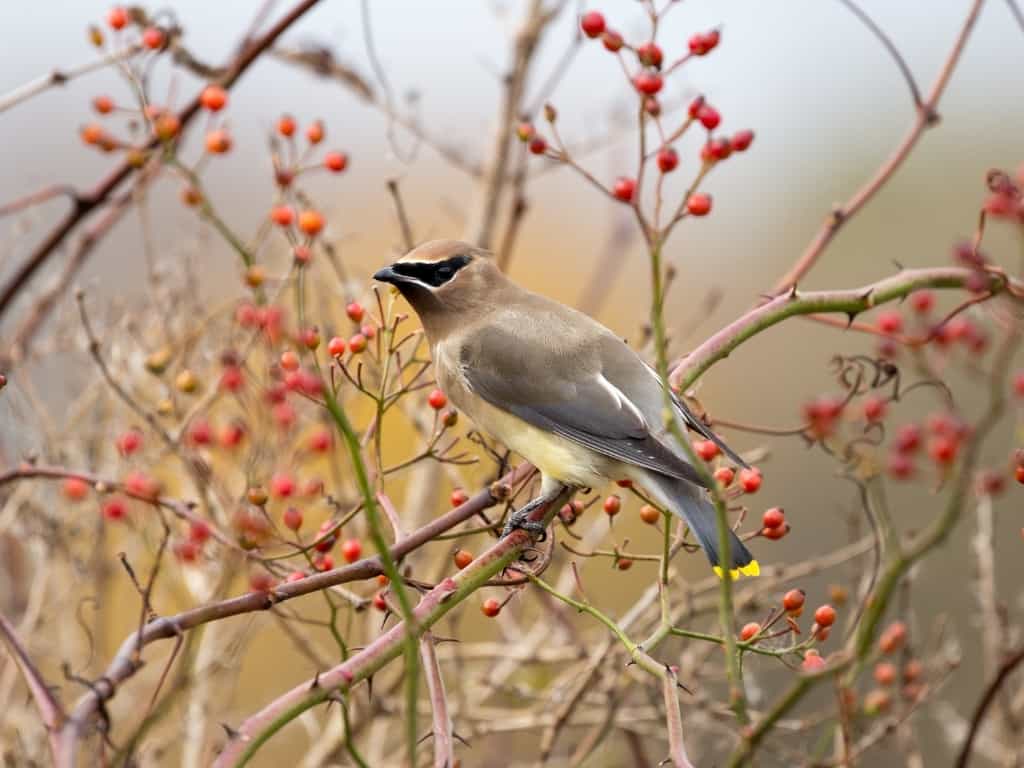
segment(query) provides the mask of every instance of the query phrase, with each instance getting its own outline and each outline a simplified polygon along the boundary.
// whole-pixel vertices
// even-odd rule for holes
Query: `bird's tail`
[[[687,481],[648,471],[642,479],[638,478],[658,502],[685,521],[704,550],[715,572],[720,578],[724,575],[715,509],[702,489]],[[729,558],[728,569],[733,580],[740,575],[757,576],[759,572],[758,562],[740,539],[730,529],[729,534]]]

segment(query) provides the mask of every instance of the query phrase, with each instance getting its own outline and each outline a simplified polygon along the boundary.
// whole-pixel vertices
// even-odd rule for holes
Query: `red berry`
[[[183,563],[193,563],[198,559],[199,551],[198,545],[194,542],[187,540],[183,540],[174,543],[172,551],[179,561]]]
[[[325,224],[322,214],[315,210],[306,210],[301,212],[298,218],[298,226],[300,230],[311,237],[317,235],[323,228]]]
[[[286,578],[286,582],[293,583],[302,580],[306,578],[306,574],[301,571],[292,571]]]
[[[903,678],[904,682],[911,683],[917,681],[923,675],[924,669],[922,662],[916,659],[909,659],[906,663],[903,669]]]
[[[697,119],[700,110],[706,103],[704,96],[698,96],[688,105],[688,116],[692,119]]]
[[[294,133],[296,129],[296,123],[293,117],[289,115],[283,115],[278,119],[277,130],[282,136],[291,137]]]
[[[105,501],[102,507],[102,512],[105,518],[112,521],[122,520],[127,515],[127,503],[122,497],[111,497]]]
[[[637,47],[637,56],[642,64],[649,67],[660,68],[663,60],[663,55],[662,51],[658,45],[652,41],[644,43]]]
[[[656,524],[661,518],[661,512],[653,506],[645,504],[639,509],[639,514],[642,521],[650,525]]]
[[[767,510],[763,513],[762,524],[764,528],[771,529],[778,528],[785,524],[785,514],[783,509],[778,507],[774,507]]]
[[[661,91],[663,87],[663,80],[660,74],[655,72],[643,71],[636,75],[633,80],[635,88],[640,92],[647,95],[654,95]]]
[[[209,85],[203,91],[200,96],[200,102],[203,107],[211,112],[215,112],[220,110],[226,106],[228,98],[227,90],[217,85]]]
[[[910,301],[913,310],[919,314],[926,314],[931,311],[935,303],[935,296],[933,292],[926,290],[922,290],[911,294]]]
[[[294,507],[288,507],[283,514],[282,519],[284,525],[288,528],[294,531],[298,531],[302,527],[303,521],[303,515],[301,511]]]
[[[728,467],[719,467],[713,474],[715,480],[723,487],[728,487],[733,482],[735,475],[734,470]]]
[[[674,170],[678,165],[679,159],[677,151],[672,147],[663,147],[658,153],[656,158],[657,164],[662,173],[668,173]]]
[[[1015,373],[1013,381],[1013,388],[1016,395],[1020,397],[1024,397],[1024,370]]]
[[[209,445],[213,438],[212,429],[208,421],[204,419],[196,419],[190,426],[188,432],[188,438],[191,443],[196,446]]]
[[[891,624],[884,630],[879,639],[879,647],[882,652],[887,654],[892,653],[900,649],[903,645],[906,639],[907,631],[906,625],[900,621],[896,621]]]
[[[288,473],[277,473],[271,478],[270,487],[271,494],[279,498],[285,498],[290,496],[294,493],[295,485],[293,478]]]
[[[133,428],[123,433],[117,438],[116,445],[118,452],[123,456],[129,456],[137,452],[142,445],[143,439],[143,433],[137,429]]]
[[[300,340],[305,347],[311,351],[316,349],[319,347],[321,339],[318,330],[315,328],[305,328],[300,333]]]
[[[92,102],[93,109],[100,114],[108,114],[114,110],[114,102],[110,97],[103,95],[95,97]],[[92,144],[96,142],[88,142]]]
[[[714,441],[708,440],[694,442],[693,448],[696,454],[705,461],[711,461],[720,454],[720,450],[718,446]]]
[[[818,654],[808,652],[801,664],[802,671],[809,673],[813,673],[818,672],[824,669],[826,665],[825,660]]]
[[[298,370],[300,366],[300,362],[296,353],[291,350],[285,350],[280,356],[279,361],[281,368],[286,371],[293,372]]]
[[[327,452],[331,448],[332,442],[332,436],[331,431],[325,428],[321,428],[314,432],[309,439],[309,447],[311,451],[319,453]]]
[[[457,507],[467,502],[469,498],[465,491],[460,488],[456,488],[452,493],[450,497],[450,503],[452,507]]]
[[[742,152],[749,148],[754,138],[754,132],[748,129],[737,131],[731,138],[731,145],[733,149],[738,152]]]
[[[606,24],[604,16],[599,12],[595,11],[591,11],[584,14],[580,21],[580,25],[583,32],[589,38],[596,38],[604,32]]]
[[[273,222],[279,226],[283,227],[287,227],[291,225],[294,219],[294,211],[290,206],[284,205],[279,205],[271,209],[270,217]]]
[[[695,216],[705,216],[711,211],[712,205],[712,197],[704,193],[693,193],[687,201],[687,209],[689,213]]]
[[[269,592],[273,587],[275,582],[272,576],[268,573],[264,571],[259,571],[251,573],[249,583],[250,591],[255,592]]]
[[[911,458],[907,454],[898,452],[890,455],[887,462],[887,468],[890,475],[894,478],[900,480],[904,480],[912,477],[915,471],[915,467]]]
[[[382,612],[387,612],[389,609],[385,599],[382,592],[377,592],[374,596],[372,601],[375,608]]]
[[[192,519],[190,523],[188,536],[189,540],[199,545],[205,543],[212,535],[212,530],[210,526],[205,520],[199,519]]]
[[[877,319],[877,327],[881,332],[889,334],[895,334],[901,332],[903,328],[903,320],[901,315],[898,311],[890,310],[880,314]]]
[[[481,609],[485,616],[490,617],[495,617],[501,612],[501,604],[496,598],[488,598],[481,604]]]
[[[447,405],[447,398],[444,392],[439,389],[434,389],[428,397],[428,405],[435,410],[441,410]]]
[[[153,478],[144,472],[139,470],[129,473],[124,479],[123,484],[125,492],[134,497],[146,500],[151,500],[156,498],[160,490],[160,484]]]
[[[612,30],[606,30],[602,36],[602,42],[605,48],[611,52],[617,52],[624,46],[624,40],[621,34]]]
[[[883,398],[872,396],[867,398],[864,404],[864,415],[866,420],[870,422],[878,422],[883,420],[886,414],[888,402]]]
[[[744,468],[739,473],[739,480],[744,492],[749,494],[756,493],[761,487],[763,480],[760,470],[756,468]]]
[[[611,495],[606,497],[603,503],[604,512],[610,517],[617,515],[621,509],[621,498],[617,495]]]
[[[629,558],[621,558],[621,557],[616,560],[615,566],[621,571],[625,571],[630,569],[633,565],[634,561]]]
[[[721,115],[715,108],[705,103],[697,111],[696,117],[707,130],[712,130],[720,124],[721,120]]]
[[[928,450],[929,454],[933,461],[939,464],[948,464],[955,460],[958,451],[959,445],[957,440],[952,437],[944,435],[940,435],[929,441]]]
[[[835,621],[836,617],[836,613],[833,607],[826,604],[816,609],[814,616],[815,623],[822,627],[830,627]]]
[[[63,482],[63,493],[70,501],[77,502],[83,500],[88,494],[90,486],[85,480],[75,477],[67,477]]]
[[[365,311],[361,304],[357,302],[351,302],[346,307],[346,314],[353,322],[358,323],[361,321],[364,316]]]
[[[335,173],[339,173],[345,170],[348,164],[348,157],[345,153],[337,151],[327,152],[324,158],[324,166],[329,170]]]
[[[338,530],[333,520],[326,520],[320,526],[315,537],[315,541],[314,548],[321,553],[326,553],[330,551],[338,540]]]
[[[628,177],[619,177],[615,182],[613,186],[613,195],[619,200],[627,203],[632,202],[636,189],[636,181]]]
[[[783,606],[786,611],[792,615],[799,616],[802,611],[805,601],[805,592],[800,589],[794,589],[787,592],[783,598]]]
[[[348,340],[348,347],[353,354],[358,354],[366,350],[367,343],[367,337],[361,333],[357,333]]]
[[[704,162],[709,162],[727,159],[732,154],[732,146],[727,138],[715,138],[706,143],[701,152],[701,160]]]
[[[306,137],[310,144],[318,144],[323,138],[325,133],[323,123],[318,120],[309,125],[306,130]]]
[[[128,14],[125,8],[120,6],[115,6],[110,9],[107,14],[107,23],[112,29],[119,30],[125,27],[129,20]]]
[[[165,39],[164,34],[159,28],[154,27],[150,27],[144,30],[142,37],[142,41],[144,46],[149,49],[154,50],[158,49],[162,47]]]
[[[453,557],[454,563],[459,570],[464,569],[473,561],[474,557],[468,550],[460,549],[454,553]]]
[[[790,530],[790,526],[788,524],[784,524],[774,528],[762,528],[761,535],[770,540],[778,540],[785,537]]]
[[[914,424],[906,424],[900,428],[897,434],[895,445],[896,450],[902,453],[912,453],[916,451],[920,445],[921,441],[921,428]]]
[[[333,357],[337,357],[343,355],[347,347],[346,341],[340,337],[335,336],[331,338],[328,344],[328,352]]]
[[[717,30],[711,30],[705,33],[699,33],[692,36],[688,42],[688,47],[692,54],[702,56],[707,54],[717,46],[720,40],[720,32]]]
[[[362,551],[362,547],[361,542],[357,539],[348,539],[343,542],[341,549],[342,555],[346,562],[353,563],[360,558]]]
[[[873,673],[873,677],[878,684],[886,686],[890,685],[895,681],[897,674],[895,666],[888,662],[880,662],[876,664]]]
[[[747,642],[761,632],[761,625],[755,622],[751,622],[744,625],[741,630],[739,635],[740,641]]]
[[[225,448],[233,448],[238,446],[247,434],[243,423],[237,421],[223,427],[219,436],[220,445]]]
[[[1024,465],[1018,465],[1015,469],[1015,478],[1018,483],[1024,484]]]

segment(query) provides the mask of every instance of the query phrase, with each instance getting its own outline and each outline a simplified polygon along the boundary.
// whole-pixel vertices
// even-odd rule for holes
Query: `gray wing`
[[[460,348],[459,360],[464,378],[475,393],[489,403],[541,429],[562,436],[608,457],[701,485],[703,480],[693,467],[651,433],[644,409],[633,402],[632,394],[619,386],[623,380],[647,375],[642,362],[618,340],[601,333],[580,335],[576,324],[561,326],[559,317],[547,317],[552,323],[537,323],[537,316],[517,325],[515,333],[493,324],[469,334]],[[609,343],[619,344],[630,359],[613,352],[608,360]]]
[[[691,410],[680,397],[670,390],[672,399],[686,426],[712,442],[735,463],[744,468],[749,468],[748,464],[716,434],[697,416]]]

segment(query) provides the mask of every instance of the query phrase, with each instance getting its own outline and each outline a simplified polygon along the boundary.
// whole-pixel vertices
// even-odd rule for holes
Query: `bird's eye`
[[[445,265],[438,268],[436,272],[437,276],[442,280],[445,281],[451,278],[453,274],[453,269],[449,266]]]

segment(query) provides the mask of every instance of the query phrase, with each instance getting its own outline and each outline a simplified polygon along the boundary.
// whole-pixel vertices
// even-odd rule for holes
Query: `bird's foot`
[[[524,506],[509,516],[503,529],[502,534],[502,539],[517,529],[526,530],[536,541],[544,541],[547,537],[545,524],[539,521],[531,520],[530,517],[537,508],[549,502],[545,499],[535,499]]]

